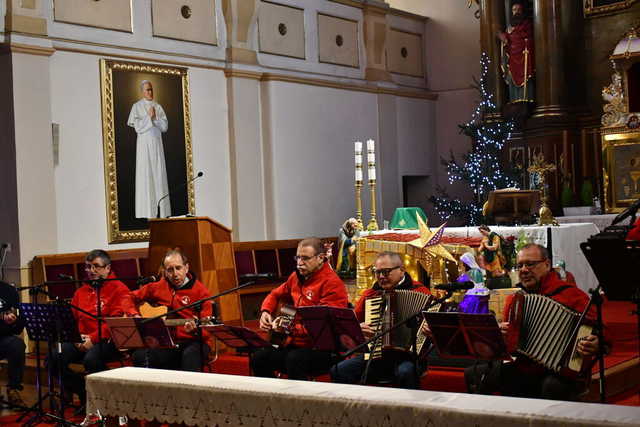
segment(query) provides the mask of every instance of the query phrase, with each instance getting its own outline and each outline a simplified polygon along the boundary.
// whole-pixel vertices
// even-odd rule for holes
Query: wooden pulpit
[[[233,247],[230,229],[207,217],[183,217],[183,218],[149,219],[150,232],[149,251],[147,268],[149,274],[158,274],[164,256],[167,250],[173,248],[179,248],[188,257],[190,270],[209,290],[214,295],[237,286],[237,279]],[[222,321],[226,324],[242,324],[239,293],[234,292],[220,298],[216,301]]]

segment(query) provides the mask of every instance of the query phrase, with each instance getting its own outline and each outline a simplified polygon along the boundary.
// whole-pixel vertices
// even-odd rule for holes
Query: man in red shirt
[[[212,316],[213,311],[212,300],[202,303],[199,311],[194,307],[178,311],[172,318],[187,320],[184,325],[172,328],[173,339],[177,344],[177,348],[159,349],[141,349],[133,353],[134,366],[167,369],[176,369],[186,371],[200,371],[210,351],[210,336],[207,331],[201,330],[202,340],[200,339],[198,328],[194,319],[199,318],[206,318]],[[207,288],[189,270],[188,258],[178,250],[172,249],[167,252],[163,260],[163,272],[164,276],[161,280],[148,284],[133,292],[134,301],[138,305],[146,302],[154,306],[165,306],[169,310],[173,310],[211,296]]]
[[[519,354],[515,362],[492,366],[478,366],[470,367],[465,370],[465,378],[470,392],[490,393],[498,391],[503,395],[518,397],[540,398],[558,400],[575,400],[584,388],[584,382],[563,377],[546,369],[541,365]],[[518,273],[521,283],[517,285],[527,293],[544,295],[578,312],[584,311],[589,301],[589,296],[573,284],[561,280],[559,275],[552,268],[547,249],[537,244],[527,244],[517,254]],[[594,330],[590,335],[578,342],[577,351],[583,356],[596,356],[599,348],[598,336]],[[592,305],[585,319],[592,324],[595,319],[595,307]],[[508,322],[503,322],[499,325],[505,337],[511,326]],[[509,313],[513,298],[506,301],[504,313]]]
[[[320,305],[339,307],[348,307],[348,298],[345,286],[326,260],[322,241],[317,238],[307,238],[299,243],[295,257],[297,269],[289,277],[287,281],[270,292],[261,305],[260,329],[270,332],[274,327],[274,318],[279,303],[289,304],[295,308]],[[331,353],[326,351],[313,350],[311,340],[302,324],[295,322],[292,327],[291,335],[285,344],[277,349],[272,347],[259,350],[251,356],[251,366],[253,374],[262,377],[275,377],[275,370],[284,373],[291,379],[305,380],[310,375],[320,374],[327,371],[331,364]]]
[[[430,294],[430,290],[420,283],[414,281],[404,268],[402,260],[399,254],[392,252],[383,252],[378,254],[374,266],[374,274],[377,280],[371,288],[364,291],[357,303],[355,310],[356,316],[361,323],[362,332],[366,339],[370,338],[376,333],[369,324],[365,323],[365,300],[380,296],[386,291],[397,290],[408,290],[422,293]],[[387,360],[383,358],[372,360],[366,380],[372,381],[392,375],[394,384],[402,388],[417,389],[419,385],[419,376],[425,370],[427,366],[416,366],[413,360],[409,358],[396,360]],[[356,384],[360,382],[367,363],[362,354],[358,356],[345,360],[332,367],[330,372],[333,382]],[[417,334],[417,324],[409,322],[406,327],[410,329],[410,334]]]
[[[110,331],[105,322],[100,322],[100,334],[98,330],[98,320],[88,314],[78,310],[73,311],[83,343],[63,343],[59,355],[50,351],[49,358],[51,369],[55,376],[58,372],[58,356],[62,367],[63,383],[66,391],[77,394],[82,404],[86,402],[84,375],[71,371],[68,366],[71,363],[82,363],[87,374],[103,371],[107,369],[106,362],[118,359],[119,351],[111,340]],[[117,317],[136,314],[129,288],[123,283],[116,279],[116,275],[111,269],[111,260],[109,254],[103,250],[97,249],[88,253],[85,259],[85,269],[88,281],[83,283],[75,292],[71,301],[72,307],[77,307],[97,317],[98,289],[100,296],[100,317]]]

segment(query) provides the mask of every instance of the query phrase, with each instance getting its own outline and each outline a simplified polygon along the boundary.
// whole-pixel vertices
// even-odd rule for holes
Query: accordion
[[[383,293],[381,296],[370,298],[365,301],[365,320],[376,333],[386,330],[418,314],[430,304],[435,299],[431,295],[419,292],[407,290],[396,290]],[[369,345],[369,352],[365,354],[365,359],[375,359],[383,357],[383,352],[409,353],[413,342],[414,329],[406,327],[398,327]]]
[[[537,294],[526,294],[519,292],[516,293],[506,320],[510,323],[506,339],[507,348],[510,353],[518,353],[540,364],[551,371],[568,376],[577,376],[587,371],[591,362],[577,353],[577,344],[579,340],[591,334],[592,327],[585,324],[579,324],[583,319],[582,314],[574,311],[548,297]]]

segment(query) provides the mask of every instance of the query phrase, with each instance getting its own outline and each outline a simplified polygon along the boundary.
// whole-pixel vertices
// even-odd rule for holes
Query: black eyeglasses
[[[524,262],[516,264],[516,268],[519,270],[525,267],[528,269],[530,269],[534,267],[540,263],[545,261],[547,259],[543,259],[541,260]]]
[[[375,276],[381,276],[388,277],[391,272],[396,269],[401,268],[401,266],[397,266],[390,268],[378,269],[372,268],[372,274]]]

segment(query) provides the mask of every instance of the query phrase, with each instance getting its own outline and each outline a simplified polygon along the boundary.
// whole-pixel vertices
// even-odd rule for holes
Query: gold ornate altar
[[[358,295],[371,286],[375,280],[372,274],[371,269],[378,253],[386,251],[397,252],[403,259],[405,270],[415,279],[419,279],[421,267],[430,276],[432,286],[453,281],[460,274],[459,265],[460,256],[466,252],[475,252],[470,246],[454,243],[443,243],[441,239],[444,231],[444,224],[432,232],[423,220],[418,215],[419,230],[414,234],[389,233],[363,236],[358,240],[357,261],[357,291]]]
[[[610,84],[602,90],[602,96],[605,102],[603,109],[604,113],[601,120],[603,172],[603,183],[605,207],[607,213],[619,213],[640,197],[640,110],[640,102],[639,95],[629,90],[630,81],[637,81],[640,76],[640,37],[640,24],[628,31],[616,46],[610,58],[612,62],[614,70]]]

